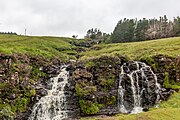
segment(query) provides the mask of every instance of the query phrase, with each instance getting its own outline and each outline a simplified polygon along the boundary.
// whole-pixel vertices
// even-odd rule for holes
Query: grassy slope
[[[67,59],[74,58],[74,56],[77,52],[73,49],[77,48],[69,43],[73,41],[74,40],[70,38],[56,37],[44,37],[28,36],[8,35],[0,35],[0,53],[5,53],[9,54],[16,53],[23,53],[33,55],[35,56],[38,55],[46,57],[50,57],[54,56],[58,57],[62,59]],[[97,57],[105,54],[110,55],[118,53],[118,54],[125,55],[132,59],[137,59],[137,60],[143,57],[149,56],[157,54],[163,54],[167,55],[174,56],[180,55],[180,37],[175,37],[177,38],[170,38],[158,40],[154,40],[141,42],[123,43],[111,44],[104,44],[96,45],[101,48],[103,49],[97,50],[91,50],[87,52],[81,53],[82,57],[81,60],[84,60],[91,57]]]
[[[55,56],[61,58],[61,59],[65,59],[74,58],[72,54],[76,54],[76,51],[74,50],[75,46],[72,46],[69,42],[73,40],[74,39],[69,38],[55,37],[44,37],[26,36],[8,35],[0,35],[0,53],[12,54],[13,53],[24,53],[29,55],[38,56],[38,55],[43,56],[48,58],[51,57]]]
[[[115,54],[117,53],[122,55],[126,55],[131,59],[135,59],[137,60],[143,57],[145,57],[154,55],[159,54],[163,54],[175,57],[178,55],[180,55],[180,37],[175,37],[177,38],[168,38],[164,39],[147,41],[141,42],[124,43],[110,44],[106,44],[96,45],[101,48],[103,49],[97,50],[92,50],[88,52],[83,53],[81,54],[82,56],[81,60],[84,60],[95,56],[97,57],[105,54],[112,55],[110,54]]]
[[[97,118],[82,118],[82,120],[179,120],[180,118],[180,92],[178,93],[176,93],[171,96],[168,101],[165,101],[159,104],[159,108],[154,108],[151,110],[147,112],[140,113],[135,115],[135,114],[124,115],[120,114],[113,117]]]

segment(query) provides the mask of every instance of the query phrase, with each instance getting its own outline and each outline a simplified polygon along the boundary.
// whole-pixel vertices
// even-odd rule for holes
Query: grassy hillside
[[[59,37],[44,37],[30,36],[8,35],[0,35],[0,53],[12,54],[13,53],[24,53],[29,55],[38,56],[38,55],[43,56],[48,58],[54,56],[58,57],[62,59],[75,59],[74,55],[78,54],[77,53],[76,49],[77,47],[71,44],[69,44],[76,40],[75,39]],[[98,50],[96,49],[97,50],[90,49],[89,51],[81,53],[81,60],[85,60],[92,57],[98,57],[102,55],[109,55],[118,54],[125,55],[132,59],[137,59],[137,60],[143,57],[159,54],[162,54],[176,57],[176,56],[180,54],[180,37],[176,37],[174,38],[170,38],[155,40],[140,42],[123,43],[111,44],[104,44],[96,45],[92,48],[98,48]]]
[[[65,59],[74,58],[74,56],[77,52],[75,50],[76,47],[70,44],[70,42],[74,39],[69,38],[57,37],[42,37],[28,36],[10,35],[0,35],[0,53],[12,54],[13,53],[21,53],[30,55],[35,56],[43,56],[48,58],[51,57],[55,56],[61,58],[61,59]]]
[[[112,44],[104,44],[93,46],[95,47],[99,49],[100,50],[91,50],[87,52],[81,54],[82,56],[82,58],[80,59],[84,60],[95,56],[97,57],[99,56],[109,54],[107,55],[119,54],[128,56],[131,59],[135,59],[137,60],[143,57],[152,56],[152,55],[161,54],[167,55],[175,57],[178,55],[180,55],[180,37],[176,37],[174,38],[168,38],[155,40],[139,42],[122,43]]]

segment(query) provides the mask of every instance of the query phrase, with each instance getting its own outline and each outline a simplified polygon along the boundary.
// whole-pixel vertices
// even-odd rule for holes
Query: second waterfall
[[[158,103],[159,99],[159,94],[160,86],[157,82],[157,78],[156,74],[154,74],[152,70],[149,66],[144,63],[140,62],[132,61],[127,63],[126,64],[125,62],[121,68],[121,72],[119,76],[119,80],[118,97],[118,108],[121,113],[130,113],[135,114],[141,112],[146,109],[147,109],[151,106],[152,106]]]

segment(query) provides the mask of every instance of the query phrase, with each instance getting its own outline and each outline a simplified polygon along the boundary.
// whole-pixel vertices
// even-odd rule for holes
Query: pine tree
[[[141,20],[137,21],[135,31],[135,41],[140,41],[148,39],[147,38],[146,32],[149,27],[148,23],[148,19],[147,21],[144,17],[143,20]]]
[[[132,41],[134,40],[134,36],[135,24],[134,19],[128,19],[124,18],[123,22],[122,20],[119,21],[114,30],[111,38],[112,40],[112,42],[127,42]]]
[[[174,18],[174,28],[173,26],[175,36],[180,36],[180,17],[179,16],[176,18]]]

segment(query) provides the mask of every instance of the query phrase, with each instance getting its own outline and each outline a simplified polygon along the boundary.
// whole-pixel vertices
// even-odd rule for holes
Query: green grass
[[[43,37],[31,36],[9,35],[0,35],[0,53],[10,54],[17,53],[21,53],[30,55],[35,56],[43,56],[48,58],[53,57],[57,57],[63,59],[63,60],[74,59],[77,52],[75,51],[76,47],[70,43],[74,42],[75,44],[83,40],[77,40],[69,38],[57,37]],[[101,48],[103,49],[97,50],[90,50],[86,52],[81,53],[81,60],[85,60],[92,57],[99,57],[103,55],[108,55],[119,54],[128,56],[131,59],[135,59],[137,60],[141,58],[158,54],[162,54],[171,56],[175,57],[180,54],[180,37],[176,37],[174,38],[170,38],[155,40],[139,42],[124,43],[110,44],[104,44],[96,45]]]
[[[180,108],[170,108],[172,109],[162,108],[164,109],[159,109],[147,112],[136,114],[129,114],[127,115],[119,114],[113,117],[107,117],[109,116],[104,117],[100,117],[88,118],[83,118],[80,120],[179,120],[180,116]]]
[[[152,111],[136,114],[129,114],[127,115],[119,114],[113,117],[107,117],[109,116],[104,117],[100,117],[88,118],[82,118],[82,120],[179,120],[180,116],[180,108],[161,108],[163,109],[152,110]]]
[[[94,57],[98,57],[102,55],[108,55],[119,54],[128,56],[131,59],[139,60],[139,59],[144,57],[151,56],[158,54],[162,54],[167,55],[174,57],[175,57],[178,55],[180,55],[180,37],[176,37],[172,38],[168,38],[155,40],[139,42],[123,43],[109,44],[105,44],[97,45],[97,46],[103,49],[97,50],[91,50],[87,52],[80,54],[82,55],[81,60],[85,60]]]
[[[180,116],[180,109],[178,108],[174,108],[168,109],[162,108],[164,109],[159,109],[143,113],[142,113],[135,115],[129,114],[131,115],[120,115],[114,118],[116,119],[113,120],[179,120]]]
[[[63,59],[75,59],[74,54],[78,53],[74,50],[75,48],[75,46],[71,45],[70,42],[74,39],[69,38],[57,37],[46,37],[28,36],[10,35],[0,35],[0,53],[11,54],[16,53],[20,53],[35,56],[43,56],[49,58],[53,57],[57,57]]]

